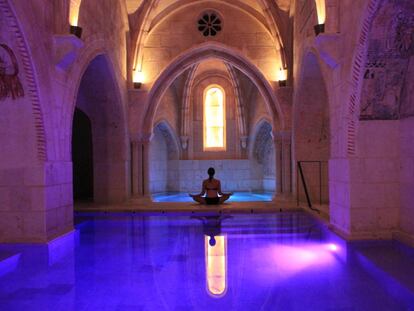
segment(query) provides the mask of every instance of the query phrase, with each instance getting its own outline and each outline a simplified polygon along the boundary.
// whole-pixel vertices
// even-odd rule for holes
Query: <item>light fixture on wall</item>
[[[74,35],[79,38],[81,38],[82,32],[82,28],[78,26],[72,26],[71,24],[70,29],[70,33]]]
[[[318,24],[314,26],[315,35],[317,36],[321,33],[324,33],[325,31],[325,24]]]
[[[318,20],[318,24],[314,26],[315,35],[317,36],[318,35],[325,32],[325,28],[326,12],[325,0],[315,0],[316,7]]]
[[[287,69],[284,69],[280,68],[278,74],[277,80],[279,85],[279,87],[286,87],[287,85]]]
[[[144,75],[142,71],[138,70],[134,70],[133,73],[133,80],[134,88],[136,89],[140,89],[144,80]]]
[[[81,38],[82,32],[82,28],[78,26],[79,11],[81,3],[81,0],[71,0],[70,3],[69,19],[70,29],[70,33],[74,35],[79,38]]]

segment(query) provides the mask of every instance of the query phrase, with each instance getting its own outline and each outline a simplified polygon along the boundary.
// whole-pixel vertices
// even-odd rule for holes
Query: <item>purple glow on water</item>
[[[336,264],[336,259],[326,244],[312,243],[299,243],[301,244],[289,245],[283,245],[277,244],[264,248],[254,250],[252,258],[255,263],[262,267],[259,271],[259,281],[269,280],[272,282],[276,281],[277,282],[283,281],[307,269],[320,269],[324,267],[332,266]]]
[[[337,253],[350,253],[339,240],[326,240],[322,231],[304,213],[281,214],[237,215],[219,222],[211,218],[180,216],[96,215],[89,216],[88,221],[79,226],[77,234],[69,235],[47,247],[41,246],[23,247],[21,258],[16,268],[0,278],[0,310],[209,310],[243,310],[370,310],[409,310],[414,308],[414,295],[404,292],[404,297],[397,296],[388,288],[397,288],[377,281],[357,262],[348,260],[349,256],[341,257]],[[224,250],[209,248],[206,239],[211,235],[226,237]],[[14,246],[14,251],[22,246]]]

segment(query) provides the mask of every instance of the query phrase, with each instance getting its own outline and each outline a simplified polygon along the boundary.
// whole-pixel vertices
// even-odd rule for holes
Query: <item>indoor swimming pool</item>
[[[265,202],[272,201],[274,193],[270,192],[234,192],[234,193],[227,202]],[[193,202],[192,198],[188,194],[183,192],[167,192],[165,193],[160,193],[152,194],[152,200],[155,202]]]
[[[348,245],[335,236],[305,213],[289,213],[241,215],[204,215],[200,213],[186,216],[145,216],[133,214],[77,214],[76,219],[76,231],[45,246],[16,245],[2,246],[1,252],[20,253],[8,267],[2,266],[0,276],[0,310],[225,310],[388,310],[414,310],[414,290],[410,286],[393,280],[376,260],[391,260],[396,253],[403,257],[406,265],[414,264],[414,257],[409,248],[403,250],[391,243],[379,245],[389,253],[383,251],[376,255],[375,250],[378,245]]]

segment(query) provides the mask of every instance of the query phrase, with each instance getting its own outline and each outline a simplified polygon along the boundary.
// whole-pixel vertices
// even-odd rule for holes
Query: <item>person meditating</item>
[[[220,180],[214,178],[215,171],[214,168],[210,167],[207,172],[210,178],[204,180],[202,184],[202,188],[201,193],[195,195],[189,194],[193,199],[195,201],[202,204],[206,204],[210,205],[213,204],[220,204],[229,199],[232,193],[222,193]]]

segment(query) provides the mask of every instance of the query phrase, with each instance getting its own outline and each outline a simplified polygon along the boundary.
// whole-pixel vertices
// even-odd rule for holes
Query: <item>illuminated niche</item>
[[[220,86],[216,85],[210,85],[205,89],[204,94],[204,119],[203,117],[204,123],[204,150],[217,151],[221,151],[226,149],[225,124],[225,95],[224,91]]]
[[[227,236],[215,236],[216,244],[213,246],[209,245],[210,236],[205,235],[205,254],[206,274],[207,290],[208,294],[215,298],[219,298],[223,297],[226,293],[227,289],[227,260],[226,256],[227,250]]]

